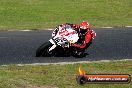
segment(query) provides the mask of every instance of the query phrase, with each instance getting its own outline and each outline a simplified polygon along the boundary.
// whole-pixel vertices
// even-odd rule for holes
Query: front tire
[[[53,55],[52,54],[52,50],[51,52],[49,52],[49,48],[52,47],[53,44],[49,43],[51,42],[47,42],[43,44],[37,49],[36,53],[36,57],[49,56]]]

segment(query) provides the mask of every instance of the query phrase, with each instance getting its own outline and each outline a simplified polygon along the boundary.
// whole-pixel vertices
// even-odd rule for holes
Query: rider
[[[86,55],[85,50],[86,49],[91,45],[92,41],[96,35],[96,33],[92,30],[91,30],[88,22],[86,21],[82,21],[84,22],[80,22],[82,23],[78,25],[75,27],[75,29],[78,33],[79,37],[79,40],[75,43],[71,44],[71,46],[76,47],[76,50],[77,48],[79,52],[76,53],[79,55],[84,55],[85,56]]]
[[[96,36],[96,33],[94,31],[90,29],[89,23],[87,21],[84,21],[79,25],[79,28],[77,28],[77,31],[79,35],[79,39],[77,43],[72,44],[72,46],[78,47],[78,48],[82,48],[83,49],[83,48],[86,48],[86,45],[88,47],[90,45],[90,43],[92,43],[92,39]],[[88,44],[89,43],[89,44]],[[88,44],[88,45],[87,44]]]

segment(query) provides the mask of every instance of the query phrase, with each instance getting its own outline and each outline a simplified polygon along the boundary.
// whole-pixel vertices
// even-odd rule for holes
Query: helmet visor
[[[79,28],[83,29],[87,29],[87,27],[86,26],[82,26]]]
[[[81,29],[80,32],[82,34],[86,34],[87,30],[88,29]]]

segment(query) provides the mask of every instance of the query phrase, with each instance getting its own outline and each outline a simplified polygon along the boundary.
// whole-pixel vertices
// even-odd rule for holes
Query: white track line
[[[33,30],[18,30],[21,31],[26,32],[31,31],[35,31]],[[99,27],[101,28],[105,28],[110,29],[115,27]],[[124,26],[127,28],[131,28],[132,26]],[[46,30],[55,30],[53,29],[43,29]],[[7,30],[10,31],[17,31],[15,30]]]
[[[130,27],[132,27],[132,26],[124,26],[129,28]]]
[[[100,27],[103,28],[108,28],[109,29],[114,27]]]
[[[120,61],[128,61],[128,60],[132,61],[132,59],[124,59],[122,60],[107,60],[93,61],[84,61],[70,62],[66,62],[52,63],[39,63],[27,64],[28,65],[51,65],[49,64],[58,65],[56,64],[60,65],[73,64],[87,63],[91,63],[95,62],[96,63],[105,62],[109,62],[113,61],[111,62]]]
[[[53,29],[46,29],[49,30],[55,30]]]
[[[29,31],[33,31],[31,30],[19,30],[21,31],[28,32]]]
[[[72,64],[76,64],[89,63],[95,63],[106,62],[110,62],[123,61],[132,61],[132,59],[125,59],[121,60],[107,60],[93,61],[84,61],[70,62],[65,62],[51,63],[39,63],[25,64],[15,64],[18,66],[31,65],[37,66],[38,65],[63,65]],[[3,66],[10,66],[8,65],[0,65]]]

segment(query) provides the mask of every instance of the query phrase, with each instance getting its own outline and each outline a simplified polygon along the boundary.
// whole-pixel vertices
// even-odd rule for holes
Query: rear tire
[[[43,44],[37,49],[36,53],[36,57],[48,56],[52,56],[53,52],[52,54],[52,50],[51,52],[48,51],[50,47],[52,47],[53,44],[49,43],[51,42],[47,42]]]

